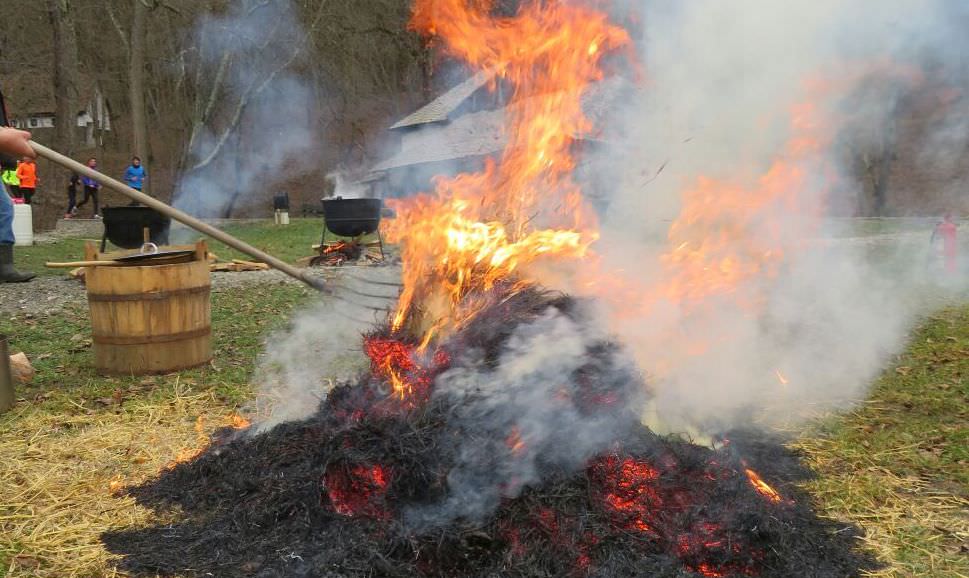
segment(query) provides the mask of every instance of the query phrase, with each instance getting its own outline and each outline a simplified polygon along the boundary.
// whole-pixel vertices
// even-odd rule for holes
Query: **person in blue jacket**
[[[137,156],[133,156],[131,163],[126,169],[124,175],[124,181],[128,186],[141,192],[143,188],[144,181],[147,176],[145,169],[141,164],[141,159]]]

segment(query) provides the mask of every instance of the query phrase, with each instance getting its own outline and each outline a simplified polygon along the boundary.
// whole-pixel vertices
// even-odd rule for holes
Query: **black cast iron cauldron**
[[[377,232],[381,219],[382,200],[365,198],[361,199],[345,199],[338,197],[334,199],[322,199],[325,227],[334,234],[345,237],[357,237]]]
[[[150,241],[158,246],[168,244],[171,219],[148,207],[140,206],[121,206],[119,207],[104,207],[102,213],[104,232],[101,251],[104,251],[107,241],[120,248],[127,249],[136,249],[142,247],[144,242],[143,229],[147,227],[149,231]]]

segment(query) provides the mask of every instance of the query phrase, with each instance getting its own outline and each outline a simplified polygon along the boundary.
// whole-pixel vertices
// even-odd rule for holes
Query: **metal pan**
[[[141,252],[131,255],[113,259],[120,263],[131,265],[151,265],[172,264],[188,262],[192,260],[195,254],[195,250],[159,250],[155,244],[151,243],[146,243],[142,248]]]

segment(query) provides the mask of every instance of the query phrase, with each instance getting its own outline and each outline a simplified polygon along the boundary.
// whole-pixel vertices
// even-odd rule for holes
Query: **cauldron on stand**
[[[378,237],[381,259],[384,255],[382,241],[379,232],[383,204],[381,199],[364,198],[348,199],[337,197],[333,199],[323,199],[324,227],[321,243],[321,247],[326,247],[327,232],[343,237],[348,237],[356,241],[363,236],[376,233]]]

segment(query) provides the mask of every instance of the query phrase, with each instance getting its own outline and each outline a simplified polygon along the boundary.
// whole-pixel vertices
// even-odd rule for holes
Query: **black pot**
[[[337,198],[322,200],[325,225],[328,230],[334,234],[345,237],[357,237],[377,232],[381,219],[382,199],[347,199]]]
[[[273,196],[273,209],[276,211],[289,211],[290,207],[288,193],[278,193]]]
[[[146,226],[149,230],[150,241],[158,246],[168,244],[171,219],[148,207],[138,206],[122,206],[120,207],[104,207],[102,213],[104,232],[104,237],[114,245],[124,249],[134,249],[139,248],[144,244],[143,230]]]

